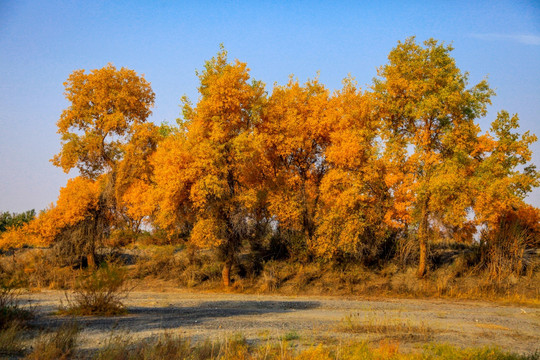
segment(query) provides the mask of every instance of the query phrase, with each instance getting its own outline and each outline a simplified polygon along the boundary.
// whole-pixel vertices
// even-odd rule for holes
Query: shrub
[[[523,259],[525,251],[534,241],[530,232],[519,224],[519,222],[502,220],[497,229],[488,232],[484,232],[481,239],[483,247],[482,256],[490,278],[499,284],[511,275],[520,276],[524,268]]]
[[[65,360],[73,358],[75,354],[78,335],[80,330],[78,325],[75,323],[71,323],[61,326],[57,331],[50,334],[46,334],[39,337],[36,342],[31,353],[25,358],[29,360]]]
[[[113,263],[109,264],[106,263],[94,272],[82,274],[76,283],[74,293],[71,297],[66,294],[67,303],[67,307],[60,310],[60,313],[71,315],[87,315],[110,316],[125,314],[126,310],[122,302],[130,290],[127,286],[127,277],[125,269]]]

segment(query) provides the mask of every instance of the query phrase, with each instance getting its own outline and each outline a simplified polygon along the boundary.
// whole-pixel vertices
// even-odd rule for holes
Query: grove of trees
[[[186,242],[193,248],[215,249],[223,261],[222,284],[229,286],[231,269],[238,254],[270,242],[287,251],[289,257],[299,262],[317,259],[372,263],[388,257],[402,241],[413,241],[418,251],[417,275],[422,278],[429,270],[429,244],[434,238],[463,243],[482,242],[496,246],[518,242],[521,249],[540,245],[540,210],[523,202],[528,193],[540,184],[540,177],[531,163],[530,145],[537,137],[527,132],[519,134],[518,117],[501,110],[488,131],[482,133],[477,120],[485,116],[494,93],[485,80],[471,86],[451,55],[452,47],[431,39],[421,44],[411,37],[395,46],[370,86],[362,91],[351,77],[344,80],[342,88],[332,92],[316,78],[303,84],[291,77],[288,83],[268,91],[262,82],[251,79],[247,65],[237,60],[230,63],[223,47],[198,75],[200,83],[195,104],[183,97],[183,113],[176,126],[148,122],[155,96],[148,82],[133,71],[111,65],[91,71],[75,70],[64,85],[70,105],[57,121],[63,147],[51,162],[67,172],[76,168],[80,174],[61,189],[58,201],[25,225],[13,227],[2,235],[1,246],[54,245],[70,256],[85,258],[89,266],[95,266],[95,252],[104,241],[118,232],[135,234],[148,229],[174,243]],[[516,239],[509,235],[508,228],[516,225],[527,236]]]

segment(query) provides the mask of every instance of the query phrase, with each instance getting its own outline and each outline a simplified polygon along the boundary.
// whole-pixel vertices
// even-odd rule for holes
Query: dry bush
[[[525,251],[535,240],[531,234],[517,222],[509,222],[501,221],[499,228],[493,231],[483,233],[481,239],[483,247],[483,261],[492,280],[500,284],[504,280],[513,275],[519,276],[523,273],[524,267],[524,257]]]
[[[334,291],[338,289],[347,294],[352,294],[361,291],[362,287],[369,283],[372,275],[372,272],[367,269],[363,264],[352,264],[348,263],[346,264],[342,264],[338,267],[334,267],[331,271],[326,271],[324,275],[328,280],[332,286],[328,287]]]
[[[408,236],[406,237],[402,237],[396,240],[396,258],[401,267],[405,268],[410,265],[417,264],[419,257],[418,240],[413,236]]]
[[[283,285],[293,278],[297,273],[298,263],[283,261],[272,260],[263,264],[263,268],[258,280],[255,284],[259,292],[274,292],[282,289]]]
[[[66,295],[67,306],[60,309],[60,313],[70,315],[87,315],[110,316],[125,314],[127,312],[122,302],[130,290],[127,284],[127,273],[125,268],[113,263],[106,263],[98,269],[90,273],[83,273],[79,278],[76,284],[73,295],[70,296]]]
[[[281,284],[280,280],[278,276],[279,270],[274,262],[270,262],[263,265],[263,270],[260,277],[259,282],[259,291],[264,292],[273,292],[277,290]]]
[[[116,249],[125,247],[130,245],[136,242],[140,234],[134,231],[130,230],[125,230],[117,229],[110,232],[112,234],[103,240],[103,245],[108,248],[116,248]]]
[[[66,360],[74,358],[76,351],[77,342],[80,329],[76,323],[70,323],[63,326],[53,333],[41,335],[36,341],[31,352],[27,355],[26,359],[31,360]]]
[[[430,260],[431,264],[430,271],[424,279],[417,279],[415,263],[404,267],[398,257],[384,264],[380,263],[370,267],[360,262],[347,261],[333,262],[297,262],[288,260],[273,260],[262,262],[260,271],[252,271],[248,269],[250,258],[249,254],[240,254],[233,268],[234,282],[230,290],[240,292],[254,292],[292,294],[318,294],[415,297],[443,297],[500,300],[515,298],[518,294],[521,301],[537,301],[540,297],[540,290],[533,284],[540,279],[539,264],[539,256],[529,250],[524,251],[523,263],[526,270],[523,276],[512,275],[499,284],[495,284],[485,272],[485,266],[482,267],[482,248],[478,245],[450,244],[434,244]],[[139,251],[146,254],[139,257],[133,269],[133,277],[171,281],[183,287],[206,289],[217,289],[221,287],[221,273],[222,263],[213,251],[193,251],[167,246],[154,246]]]

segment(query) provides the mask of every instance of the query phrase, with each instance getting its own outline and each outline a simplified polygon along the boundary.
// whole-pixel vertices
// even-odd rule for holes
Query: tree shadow
[[[127,330],[132,334],[143,331],[198,328],[208,329],[229,328],[228,325],[242,320],[242,330],[252,327],[260,327],[260,316],[269,313],[284,313],[318,308],[321,303],[313,301],[241,301],[229,300],[227,301],[207,301],[195,306],[175,306],[155,307],[133,306],[128,307],[128,314],[123,316],[108,317],[86,316],[79,316],[73,317],[50,315],[37,316],[32,325],[49,330],[53,330],[66,323],[76,321],[86,330],[107,332],[113,329]]]

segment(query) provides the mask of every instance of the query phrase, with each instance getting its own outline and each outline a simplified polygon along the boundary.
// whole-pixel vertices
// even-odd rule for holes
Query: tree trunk
[[[227,288],[231,287],[230,286],[231,281],[230,280],[230,275],[232,264],[232,262],[231,262],[227,259],[224,265],[222,272],[222,276],[223,286]]]
[[[424,202],[422,209],[421,218],[418,232],[419,248],[419,262],[418,266],[417,275],[420,278],[424,277],[427,272],[427,245],[429,229],[428,217],[428,213],[427,209],[429,201],[429,198],[427,197]]]
[[[90,250],[87,255],[87,260],[88,268],[93,269],[97,268],[96,267],[96,264],[95,255],[93,250]]]

